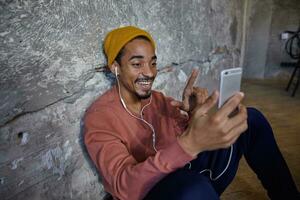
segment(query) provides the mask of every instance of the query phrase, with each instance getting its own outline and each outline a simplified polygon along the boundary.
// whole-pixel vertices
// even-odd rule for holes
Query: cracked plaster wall
[[[243,5],[239,0],[190,0],[186,1],[174,0],[138,0],[100,1],[66,0],[57,1],[51,0],[0,0],[0,193],[2,199],[101,199],[105,194],[96,172],[90,163],[82,144],[81,121],[85,110],[95,98],[110,87],[113,77],[102,68],[106,61],[102,51],[102,40],[109,30],[122,25],[135,25],[148,30],[157,42],[157,52],[160,70],[154,88],[161,90],[166,94],[179,99],[187,77],[193,67],[202,69],[197,84],[212,90],[217,88],[220,69],[239,66],[242,39]]]

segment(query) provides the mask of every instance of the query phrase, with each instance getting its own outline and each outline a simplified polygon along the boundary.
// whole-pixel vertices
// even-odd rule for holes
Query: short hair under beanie
[[[131,40],[139,36],[144,36],[149,39],[154,48],[155,48],[155,43],[153,39],[149,33],[144,30],[141,29],[133,26],[125,26],[127,27],[123,27],[115,29],[108,33],[105,38],[104,43],[104,51],[107,57],[107,62],[108,66],[111,66],[113,62],[122,48]]]

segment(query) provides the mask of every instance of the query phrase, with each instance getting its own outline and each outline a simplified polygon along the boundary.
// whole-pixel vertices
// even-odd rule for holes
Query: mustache
[[[135,84],[136,83],[140,81],[154,81],[154,77],[144,77],[140,78],[138,78],[135,80]]]

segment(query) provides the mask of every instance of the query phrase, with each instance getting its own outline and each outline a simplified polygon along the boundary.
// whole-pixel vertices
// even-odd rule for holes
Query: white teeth
[[[142,81],[140,82],[139,83],[139,84],[146,85],[150,85],[152,83],[150,82]]]

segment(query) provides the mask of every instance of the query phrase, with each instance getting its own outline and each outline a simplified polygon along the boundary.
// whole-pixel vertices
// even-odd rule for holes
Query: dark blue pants
[[[290,199],[288,200],[300,199],[298,191],[285,161],[275,141],[271,127],[263,115],[257,110],[252,108],[248,108],[248,130],[240,136],[233,146],[233,152],[231,161],[229,166],[225,173],[218,179],[214,181],[210,180],[208,172],[198,173],[204,169],[211,169],[213,178],[219,175],[225,169],[230,153],[230,148],[213,151],[209,151],[200,153],[197,158],[191,162],[191,168],[187,166],[168,175],[155,185],[144,200],[158,200],[162,199],[179,200],[211,200],[218,199],[221,194],[232,181],[237,171],[240,160],[243,154],[247,162],[251,168],[257,175],[263,186],[268,191],[268,196],[272,199]]]

